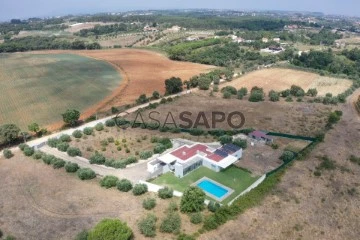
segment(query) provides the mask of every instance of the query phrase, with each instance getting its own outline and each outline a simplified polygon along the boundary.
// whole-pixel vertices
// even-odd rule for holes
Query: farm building
[[[267,143],[271,143],[273,142],[273,138],[270,136],[268,136],[266,132],[255,130],[257,131],[254,131],[250,133],[249,132],[249,137],[258,141],[264,142]]]
[[[196,169],[201,166],[204,166],[216,172],[218,172],[223,169],[225,169],[234,163],[240,158],[242,157],[242,149],[236,145],[230,144],[226,144],[216,149],[210,147],[200,143],[196,143],[192,145],[184,145],[168,153],[162,155],[147,164],[147,168],[150,173],[155,173],[163,174],[169,172],[173,172],[176,176],[181,178],[188,173]]]

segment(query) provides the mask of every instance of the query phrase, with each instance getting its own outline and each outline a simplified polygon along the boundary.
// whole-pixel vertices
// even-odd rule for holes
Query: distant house
[[[280,42],[280,38],[273,38],[273,41],[279,43]]]
[[[242,157],[242,149],[234,144],[226,144],[216,149],[210,147],[204,144],[196,143],[192,145],[184,145],[168,153],[164,154],[160,156],[156,159],[152,161],[148,162],[147,166],[148,172],[153,173],[163,174],[169,172],[173,172],[176,176],[181,178],[188,173],[196,169],[201,166],[204,166],[216,172],[218,172],[228,167],[234,163],[240,158]]]
[[[148,25],[147,25],[142,29],[146,32],[156,32],[159,30],[155,27],[151,27]]]
[[[172,26],[172,27],[167,29],[167,31],[172,32],[179,32],[182,28],[182,27],[175,25],[176,26]]]
[[[256,130],[256,131],[251,132],[248,136],[253,139],[267,143],[271,143],[273,142],[273,138],[270,136],[268,136],[266,132]]]
[[[194,41],[199,40],[199,37],[191,36],[190,36],[186,38],[186,41]]]
[[[267,38],[262,38],[262,42],[265,43],[266,43],[270,40]]]
[[[270,47],[263,49],[261,49],[261,52],[268,53],[277,54],[285,50],[283,49],[285,48],[274,46],[270,46]]]

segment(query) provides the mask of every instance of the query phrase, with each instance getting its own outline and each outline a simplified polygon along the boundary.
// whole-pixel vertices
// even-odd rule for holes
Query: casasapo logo
[[[228,128],[235,129],[239,129],[243,127],[245,123],[245,118],[243,113],[239,111],[234,111],[227,113],[220,111],[216,111],[210,112],[210,117],[207,117],[206,113],[202,111],[195,113],[188,111],[184,111],[177,113],[167,112],[165,118],[160,114],[165,114],[157,111],[150,111],[146,113],[140,111],[134,112],[135,117],[133,121],[126,120],[126,116],[130,115],[130,113],[125,111],[118,114],[114,118],[115,122],[118,127],[122,128],[126,125],[132,127],[136,125],[143,125],[146,129],[151,123],[151,128],[155,129],[167,127],[175,128],[188,129],[200,128],[207,129],[215,129],[219,127],[219,124],[222,124],[222,128],[226,122]],[[149,119],[149,121],[144,121],[144,119]],[[177,115],[177,118],[173,117]],[[161,119],[166,119],[162,121]]]

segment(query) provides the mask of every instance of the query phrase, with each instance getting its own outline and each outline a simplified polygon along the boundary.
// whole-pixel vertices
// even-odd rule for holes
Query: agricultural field
[[[103,36],[100,37],[98,41],[99,44],[103,47],[110,47],[110,48],[116,45],[124,47],[127,46],[132,45],[144,37],[143,36],[142,34],[134,34],[128,33],[130,34],[121,34],[114,36],[109,35]]]
[[[118,71],[108,63],[82,56],[71,54],[41,54],[18,53],[14,54],[4,54],[0,55],[0,87],[2,90],[0,97],[1,106],[0,107],[0,124],[10,123],[14,123],[26,131],[29,123],[36,122],[43,126],[62,120],[61,115],[67,108],[74,108],[83,111],[101,101],[113,92],[120,85],[122,78]]]
[[[237,111],[242,112],[245,118],[245,123],[243,128],[247,128],[264,129],[268,131],[287,133],[304,136],[314,136],[318,133],[324,130],[327,120],[328,113],[332,110],[333,106],[302,102],[273,102],[267,101],[255,103],[246,100],[230,99],[223,99],[221,95],[215,96],[209,96],[209,91],[198,91],[181,97],[172,103],[162,104],[154,110],[161,114],[152,115],[152,117],[158,119],[162,126],[165,121],[169,111],[174,118],[177,125],[182,124],[187,125],[187,123],[179,119],[180,112],[187,111],[192,112],[192,116],[187,116],[194,124],[199,112],[204,112],[211,127],[211,115],[213,111],[220,111],[225,113],[227,118],[230,112]],[[149,113],[153,110],[145,110],[141,114],[145,122],[152,121],[149,117]],[[215,128],[222,129],[228,129],[230,128],[226,121],[216,124]],[[232,124],[239,124],[241,121],[240,116],[236,115],[232,119]],[[135,113],[128,115],[127,119],[134,120],[137,114]],[[170,116],[167,122],[172,122]],[[174,127],[174,125],[167,125],[170,127]]]
[[[288,69],[273,68],[271,69],[266,69],[253,72],[247,74],[224,85],[233,86],[237,88],[245,87],[249,89],[255,86],[262,87],[267,94],[270,90],[281,91],[286,89],[290,89],[291,85],[296,85],[302,87],[306,91],[310,88],[316,88],[319,96],[325,96],[327,92],[336,95],[342,93],[352,86],[352,81],[346,79],[332,78],[323,76],[313,73]]]

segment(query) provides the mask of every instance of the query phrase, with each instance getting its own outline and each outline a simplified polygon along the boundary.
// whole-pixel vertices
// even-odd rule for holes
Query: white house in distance
[[[163,174],[169,172],[173,172],[176,176],[181,178],[188,173],[196,169],[201,166],[204,166],[216,172],[217,172],[230,166],[242,157],[242,149],[234,144],[226,144],[216,149],[210,147],[204,144],[196,143],[192,145],[184,145],[168,153],[162,155],[158,157],[158,158],[147,163],[148,172],[153,173],[158,172],[156,173]]]

